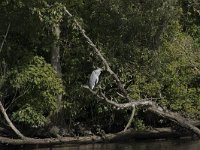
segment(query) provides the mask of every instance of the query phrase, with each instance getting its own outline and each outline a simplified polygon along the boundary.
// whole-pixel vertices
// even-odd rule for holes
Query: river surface
[[[96,144],[92,144],[74,145],[65,145],[40,147],[41,146],[1,146],[0,144],[0,150],[200,150],[200,140],[182,140],[178,139],[180,140],[163,140],[141,141],[126,142],[120,143],[114,143]]]

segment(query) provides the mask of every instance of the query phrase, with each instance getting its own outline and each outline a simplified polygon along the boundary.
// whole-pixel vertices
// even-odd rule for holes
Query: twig
[[[7,28],[6,35],[5,33],[4,38],[1,44],[0,49],[0,54],[2,50],[2,49],[7,37],[10,27],[10,22]]]
[[[17,97],[15,97],[17,92],[17,90],[14,97],[10,104],[5,108],[5,110],[9,109],[9,107],[21,97],[25,95],[30,89],[29,87],[28,89],[23,92],[22,94]]]

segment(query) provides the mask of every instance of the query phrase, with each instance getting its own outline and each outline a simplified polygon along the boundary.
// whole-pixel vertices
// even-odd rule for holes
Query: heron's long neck
[[[95,72],[95,73],[98,77],[101,73],[102,72]]]

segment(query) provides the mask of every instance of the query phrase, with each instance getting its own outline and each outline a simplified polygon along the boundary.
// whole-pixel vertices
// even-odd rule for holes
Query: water
[[[0,150],[200,150],[200,140],[190,140],[186,139],[188,140],[174,140],[162,141],[158,140],[148,141],[136,141],[124,143],[114,143],[96,144],[92,144],[74,145],[67,145],[51,146],[47,147],[31,146],[0,146]]]

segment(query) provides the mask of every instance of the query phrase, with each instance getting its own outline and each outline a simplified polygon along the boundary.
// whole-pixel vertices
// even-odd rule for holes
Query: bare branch
[[[2,50],[2,49],[7,37],[10,27],[10,22],[7,28],[6,35],[5,33],[4,38],[1,44],[0,49],[0,54]]]
[[[191,121],[188,121],[188,120],[177,113],[172,112],[168,111],[164,111],[158,108],[157,105],[153,105],[147,109],[149,111],[153,113],[157,114],[157,115],[170,120],[175,123],[184,128],[190,131],[195,134],[200,138],[200,130],[196,127],[189,122]]]
[[[150,98],[142,99],[135,101],[133,101],[125,103],[118,103],[114,101],[108,99],[105,95],[105,94],[100,91],[99,93],[101,94],[98,94],[98,91],[94,91],[92,90],[87,86],[81,86],[87,89],[94,95],[96,95],[99,99],[103,99],[108,103],[112,105],[122,109],[127,108],[133,107],[144,106],[152,106],[154,102],[151,100],[155,99],[153,100],[157,99],[161,99],[159,98]]]
[[[124,127],[124,131],[125,131],[130,127],[134,117],[136,109],[134,105],[132,111],[131,116],[125,128]]]
[[[200,136],[200,130],[180,115],[176,113],[168,111],[163,108],[159,106],[153,101],[151,100],[155,99],[159,99],[157,98],[152,98],[148,99],[148,98],[130,102],[121,104],[114,101],[110,100],[101,92],[100,91],[100,95],[96,94],[98,93],[93,91],[92,93],[95,95],[97,95],[98,98],[103,99],[108,103],[114,106],[123,109],[132,107],[131,108],[141,107],[145,106],[146,110],[156,114],[161,117],[166,118],[176,123],[184,128],[185,128],[197,135],[199,138]],[[125,128],[124,131],[129,127],[130,123],[131,123],[134,116],[135,111],[134,109],[128,123]]]
[[[105,101],[109,103],[110,104],[111,104],[115,106],[123,109],[124,108],[134,107],[141,106],[149,106],[153,105],[153,102],[152,101],[147,99],[143,99],[136,101],[134,101],[126,103],[121,103],[121,104],[108,99],[105,95],[105,93],[104,95],[101,91],[100,95],[101,93],[101,97],[103,97]]]
[[[116,73],[114,73],[109,65],[109,64],[100,51],[90,38],[86,35],[85,31],[74,17],[73,19],[83,36],[87,41],[89,45],[93,48],[94,51],[102,61],[106,68],[109,73],[113,76],[116,81],[119,88],[122,92],[124,94],[116,93],[120,96],[124,98],[127,98],[130,102],[131,103],[123,104],[118,104],[112,101],[108,100],[104,94],[102,92],[100,96],[89,89],[93,94],[97,95],[97,97],[101,99],[103,98],[109,103],[118,107],[130,107],[130,106],[135,108],[136,105],[140,105],[141,103],[135,102],[134,105],[132,101],[135,101],[130,97],[128,96],[127,92]],[[67,16],[73,17],[73,16],[65,7],[65,12],[69,15]],[[128,127],[133,118],[132,115],[125,129],[125,131]],[[152,102],[146,101],[144,102],[142,102],[142,105],[145,105],[150,103]],[[133,115],[134,117],[134,114]]]
[[[124,87],[119,78],[117,75],[117,74],[114,73],[110,67],[108,62],[107,61],[101,53],[100,51],[90,38],[86,35],[85,31],[78,22],[75,18],[73,18],[74,20],[74,21],[79,29],[83,36],[87,41],[90,46],[92,47],[94,51],[99,57],[101,59],[107,70],[114,78],[117,82],[119,89],[124,93],[122,94],[126,97],[129,97],[127,96],[127,92],[124,88]],[[65,7],[65,12],[71,17],[73,17],[73,16]]]
[[[21,139],[25,139],[26,137],[17,129],[9,118],[6,112],[6,110],[5,110],[1,101],[1,98],[0,100],[0,110],[3,115],[3,116],[11,129],[17,134],[15,135],[18,135]]]
[[[10,106],[14,103],[20,98],[24,96],[25,94],[29,92],[30,88],[27,88],[26,90],[17,97],[16,96],[17,91],[16,89],[15,95],[13,99],[9,105],[5,108],[6,110],[9,109]]]

